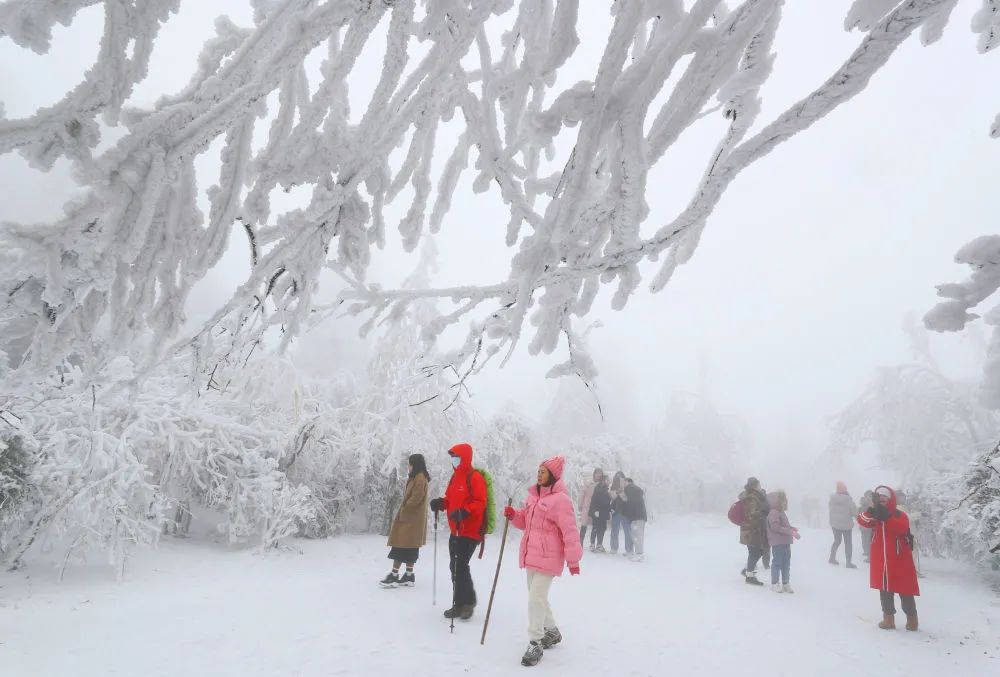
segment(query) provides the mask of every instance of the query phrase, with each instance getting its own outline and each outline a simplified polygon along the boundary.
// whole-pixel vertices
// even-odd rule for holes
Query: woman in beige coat
[[[420,548],[426,543],[426,531],[428,504],[428,486],[430,478],[423,455],[415,453],[408,458],[409,470],[409,477],[400,507],[395,517],[389,534],[388,543],[391,549],[388,556],[393,562],[392,570],[380,583],[381,587],[392,588],[403,586],[409,587],[415,585],[414,565],[418,558]],[[400,577],[400,566],[406,563],[406,572]]]

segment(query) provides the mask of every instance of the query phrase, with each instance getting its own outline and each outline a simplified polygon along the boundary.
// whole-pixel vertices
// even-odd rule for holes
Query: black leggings
[[[880,599],[883,613],[887,615],[895,615],[896,611],[894,601],[895,593],[880,590]],[[914,596],[900,594],[900,601],[903,612],[908,616],[915,615],[916,611],[915,600]]]
[[[603,539],[606,531],[608,520],[606,519],[593,518],[593,528],[590,541],[591,545],[599,545],[603,546]]]

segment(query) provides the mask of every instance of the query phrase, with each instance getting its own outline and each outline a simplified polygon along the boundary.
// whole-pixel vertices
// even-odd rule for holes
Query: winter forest
[[[306,675],[469,672],[504,675],[529,667],[582,674],[664,675],[661,665],[713,674],[994,674],[1000,665],[1000,242],[993,206],[999,151],[1000,0],[0,0],[0,664],[9,675]],[[920,631],[887,635],[886,592],[899,595],[898,630],[918,630],[903,589],[893,589],[898,564],[919,578]],[[477,592],[466,600],[458,545],[478,510],[497,521],[467,565]],[[397,545],[410,504],[418,506],[417,547]],[[754,487],[762,493],[761,552],[756,554]],[[850,491],[849,523],[836,527],[835,503]],[[471,445],[472,467],[455,446]]]

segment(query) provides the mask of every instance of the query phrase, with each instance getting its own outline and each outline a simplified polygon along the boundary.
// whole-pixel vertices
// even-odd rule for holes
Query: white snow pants
[[[544,636],[546,628],[555,628],[556,624],[548,599],[548,595],[554,576],[545,574],[529,568],[527,572],[527,581],[529,593],[528,598],[528,610],[529,624],[528,628],[529,640],[538,642]]]
[[[631,522],[633,545],[633,551],[635,555],[644,555],[644,536],[645,520],[635,520]]]

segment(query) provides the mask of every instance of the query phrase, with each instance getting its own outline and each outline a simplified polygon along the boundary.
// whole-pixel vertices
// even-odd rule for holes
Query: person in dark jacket
[[[423,455],[414,453],[408,458],[409,474],[401,505],[394,519],[388,538],[388,544],[391,548],[388,556],[393,562],[392,571],[379,583],[383,587],[392,588],[401,586],[406,587],[415,585],[414,565],[418,558],[420,548],[426,543],[426,531],[429,475]],[[401,578],[399,573],[402,563],[406,563],[406,571]]]
[[[588,515],[591,520],[592,526],[590,545],[590,551],[604,553],[603,539],[611,513],[611,498],[606,478],[602,476],[599,482],[595,485],[588,510]]]
[[[748,554],[746,566],[741,573],[745,578],[746,583],[761,586],[764,584],[757,579],[755,572],[756,564],[763,558],[768,547],[767,532],[767,517],[770,510],[765,491],[762,489],[760,481],[754,477],[749,477],[738,498],[743,504],[745,520],[740,527],[740,542],[747,547]],[[769,564],[765,562],[765,569]]]
[[[444,612],[445,618],[459,618],[467,620],[472,617],[477,599],[469,565],[474,552],[484,537],[482,532],[487,502],[487,488],[482,474],[474,471],[472,462],[473,448],[467,444],[457,444],[448,453],[455,470],[443,497],[432,499],[429,507],[435,512],[442,511],[446,513],[451,534],[449,541],[450,567],[453,585],[453,606]]]
[[[644,529],[647,518],[647,514],[643,490],[635,484],[631,478],[627,478],[624,492],[626,497],[625,512],[630,524],[633,546],[632,561],[641,562],[644,557]]]

